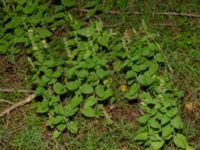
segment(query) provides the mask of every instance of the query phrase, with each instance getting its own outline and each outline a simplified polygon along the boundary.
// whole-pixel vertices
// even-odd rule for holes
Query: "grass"
[[[148,26],[149,30],[157,34],[156,40],[161,45],[170,65],[173,69],[173,72],[170,72],[166,69],[162,70],[166,73],[170,73],[174,84],[182,89],[184,93],[184,99],[180,102],[181,106],[182,116],[186,123],[186,126],[184,130],[191,144],[195,146],[196,149],[200,149],[200,100],[199,102],[200,94],[199,95],[200,87],[200,51],[200,35],[199,31],[200,23],[199,19],[167,16],[156,16],[154,19],[149,13],[154,7],[158,12],[165,11],[173,11],[177,9],[190,12],[194,11],[199,14],[198,1],[193,0],[192,2],[185,2],[181,4],[175,1],[171,1],[166,5],[159,4],[159,0],[157,3],[146,2],[136,3],[129,5],[129,9],[117,15],[111,14],[101,14],[96,16],[103,19],[107,28],[114,28],[121,31],[127,30],[131,28],[139,29],[141,25],[141,19],[143,18]],[[82,121],[83,128],[78,135],[74,136],[67,133],[63,135],[59,140],[56,140],[51,137],[52,132],[44,126],[43,119],[35,116],[34,110],[24,107],[10,114],[7,119],[0,119],[0,146],[2,150],[11,150],[9,149],[23,150],[50,149],[55,150],[59,149],[63,150],[68,149],[86,149],[90,150],[97,149],[137,149],[141,149],[133,142],[133,137],[137,127],[135,120],[129,122],[121,116],[121,118],[112,125],[107,124],[102,120],[92,120]],[[0,56],[0,87],[8,88],[11,84],[13,88],[29,88],[28,78],[27,73],[30,65],[23,65],[28,64],[25,57],[20,57],[17,59],[13,59],[10,61]],[[17,93],[6,93],[0,92],[0,99],[5,99],[14,102],[20,101],[26,95]],[[140,16],[130,15],[126,15],[126,13],[132,10],[138,11],[142,7],[145,15]],[[0,110],[10,105],[0,102]],[[127,107],[123,104],[119,104],[119,107]]]
[[[116,121],[112,125],[107,123],[106,120],[101,119],[99,120],[84,120],[83,117],[81,121],[83,126],[78,135],[72,135],[68,133],[63,134],[61,138],[57,140],[52,138],[52,132],[44,127],[44,120],[35,116],[30,108],[27,107],[20,115],[20,113],[14,114],[5,120],[1,120],[2,124],[0,127],[0,141],[1,147],[6,150],[8,149],[27,150],[32,150],[41,149],[39,150],[51,149],[55,150],[59,149],[63,150],[70,149],[68,150],[74,149],[78,149],[82,150],[86,149],[90,150],[97,149],[138,149],[137,144],[133,141],[134,133],[137,129],[137,125],[135,124],[135,120],[130,120],[130,116],[130,111],[127,111],[129,114],[125,114],[116,119],[117,116],[115,117]],[[120,108],[122,110],[131,110],[130,105],[128,109],[126,105]],[[10,122],[6,127],[6,121]],[[114,111],[111,115],[116,115]],[[15,116],[17,118],[11,118]],[[132,119],[137,119],[133,117]],[[76,119],[81,119],[80,117]],[[18,120],[20,123],[18,124]]]

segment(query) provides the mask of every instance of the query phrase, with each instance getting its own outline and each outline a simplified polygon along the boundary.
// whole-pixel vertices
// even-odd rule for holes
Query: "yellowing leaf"
[[[127,91],[128,90],[128,86],[124,85],[120,85],[119,90],[123,92]]]
[[[189,102],[191,103],[186,103],[185,105],[185,109],[190,111],[193,110],[193,103]]]

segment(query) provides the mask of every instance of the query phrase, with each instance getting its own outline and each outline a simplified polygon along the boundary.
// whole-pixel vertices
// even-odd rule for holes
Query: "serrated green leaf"
[[[55,84],[54,83],[53,89],[57,95],[58,94],[61,95],[67,92],[67,91],[64,85],[58,82]]]
[[[24,9],[23,7],[23,12],[26,14],[32,14],[35,9],[36,9],[37,5],[33,4],[29,5],[27,5]]]
[[[58,131],[62,132],[66,129],[67,125],[65,124],[60,124],[56,126],[56,127]]]
[[[50,80],[50,78],[49,78],[44,75],[43,75],[40,80],[38,84],[40,86],[45,86]]]
[[[18,27],[20,28],[16,28],[14,31],[14,32],[17,37],[21,37],[19,36],[23,35],[24,31],[25,32],[22,28]]]
[[[148,76],[149,75],[155,75],[157,72],[159,67],[157,63],[151,63],[149,66],[149,70],[146,72]]]
[[[168,125],[167,125],[163,127],[162,127],[161,131],[162,129],[162,136],[164,139],[171,135],[172,134],[174,130],[169,123]]]
[[[182,134],[177,133],[179,134],[175,135],[173,139],[174,139],[174,142],[177,147],[181,148],[186,149],[188,145],[186,137]]]
[[[84,84],[80,87],[80,91],[84,94],[92,94],[94,91],[93,87],[89,84]]]
[[[95,115],[95,110],[91,107],[84,107],[82,111],[81,111],[84,116],[89,117],[94,117]]]
[[[54,16],[50,16],[46,15],[47,16],[43,16],[43,19],[45,23],[50,24],[48,23],[53,23],[55,19],[55,17]]]
[[[144,115],[140,117],[139,116],[138,122],[143,125],[147,123],[150,118],[151,117],[147,114]]]
[[[71,91],[73,91],[77,89],[78,89],[81,84],[81,81],[77,80],[73,81],[69,81],[66,83],[66,87]]]
[[[57,130],[56,129],[53,133],[53,137],[56,138],[58,138],[61,134],[63,132],[61,132]]]
[[[160,125],[156,119],[152,118],[148,121],[148,123],[152,128],[156,128],[156,129],[160,128]]]
[[[183,127],[183,123],[179,115],[175,116],[171,121],[171,125],[175,128],[178,129],[182,129]]]
[[[102,98],[104,95],[104,86],[102,85],[98,85],[95,89],[95,91],[96,95]]]
[[[99,37],[98,39],[98,42],[99,44],[108,48],[109,40],[109,36],[110,38],[109,32],[104,32],[102,36],[103,37]]]
[[[36,31],[41,39],[47,38],[48,37],[52,35],[52,34],[48,29],[44,28],[36,28]]]
[[[128,4],[128,0],[117,0],[117,2],[116,3],[119,8],[126,8]]]
[[[146,132],[140,132],[142,133],[138,133],[134,138],[134,140],[139,141],[144,141],[148,140],[148,133]]]
[[[57,105],[55,106],[54,107],[53,111],[55,114],[64,115],[65,114],[64,109],[65,108],[61,105]]]
[[[45,90],[43,87],[37,87],[34,93],[38,96],[42,95]]]
[[[96,95],[102,99],[100,100],[104,100],[112,96],[113,94],[113,90],[110,88],[105,89],[105,86],[101,85],[97,85],[99,86],[96,86],[95,91]]]
[[[52,77],[54,78],[58,78],[62,75],[63,71],[63,68],[61,67],[57,67],[56,71],[54,71]]]
[[[152,55],[152,51],[147,47],[144,47],[142,50],[142,55],[146,57],[148,57]]]
[[[97,102],[97,100],[95,96],[91,96],[89,97],[84,101],[86,101],[84,105],[85,108],[90,107],[96,104]]]
[[[104,91],[104,95],[103,100],[107,99],[113,95],[113,90],[111,88],[107,88],[105,92]]]
[[[88,1],[86,5],[86,8],[90,8],[94,7],[98,4],[99,4],[100,1],[98,0],[94,0],[96,1]]]
[[[139,88],[139,85],[135,83],[133,84],[132,84],[129,91],[130,95],[134,95],[138,92]]]
[[[166,115],[170,118],[174,117],[178,112],[178,109],[176,108],[172,108],[166,112]]]
[[[51,68],[56,66],[56,61],[53,59],[48,60],[44,61],[43,65]]]
[[[102,69],[98,69],[96,72],[97,76],[101,79],[106,78],[104,77],[108,76],[109,73],[106,71]]]
[[[163,117],[161,119],[161,125],[164,125],[168,123],[169,121],[170,123],[170,118],[165,115],[163,115]]]
[[[88,38],[92,36],[95,32],[95,30],[91,27],[88,27],[81,29],[75,32],[80,35]]]
[[[71,68],[67,70],[66,73],[67,78],[70,78],[75,75],[76,69],[75,68]]]
[[[49,78],[52,78],[53,72],[53,70],[52,69],[49,69],[45,70],[45,76]]]
[[[70,106],[73,108],[75,108],[80,105],[83,100],[83,97],[78,95],[76,95],[71,99],[70,104]]]
[[[124,97],[130,100],[134,100],[133,99],[137,98],[138,94],[137,96],[137,93],[139,89],[139,85],[135,83],[131,85],[130,89],[126,92],[124,96],[126,96]]]
[[[78,108],[75,108],[73,107],[69,104],[65,106],[64,109],[64,116],[66,117],[70,117],[75,115],[75,114],[78,110]]]
[[[196,150],[194,148],[188,145],[187,144],[186,150]]]
[[[40,114],[45,113],[49,111],[48,102],[49,101],[44,101],[46,102],[42,101],[44,102],[40,103],[39,107],[37,109],[37,113],[42,113]]]
[[[87,77],[88,75],[88,71],[86,70],[81,70],[77,72],[77,76],[81,78]]]
[[[152,108],[150,112],[151,117],[152,117],[157,114],[158,110],[159,109],[153,108]]]
[[[61,0],[61,4],[65,6],[66,7],[72,7],[76,5],[76,2],[73,0]]]
[[[67,123],[67,128],[71,133],[76,134],[78,131],[78,122],[73,121],[69,121],[71,122]]]
[[[50,106],[54,106],[57,105],[58,102],[60,102],[60,96],[58,95],[54,96],[53,97],[52,95],[51,100],[49,103]]]
[[[156,142],[152,142],[152,145],[151,143],[153,150],[160,150],[163,146],[165,142],[163,141],[160,141]]]
[[[30,17],[30,21],[32,24],[36,26],[38,24],[42,21],[42,14],[40,13],[36,14],[38,15],[33,15]]]
[[[127,80],[131,78],[135,78],[137,74],[135,74],[137,73],[132,70],[131,70],[127,71],[127,72],[125,76],[125,80],[126,78]]]
[[[88,77],[87,80],[87,82],[93,82],[98,80],[98,78],[95,72],[91,72]]]
[[[143,86],[148,86],[152,84],[155,80],[155,76],[151,76],[146,74],[144,75],[139,75],[138,80],[142,87]]]
[[[0,54],[3,54],[7,52],[8,47],[5,45],[0,45]]]
[[[155,55],[154,58],[157,62],[161,63],[165,62],[164,56],[160,53],[159,53]]]
[[[64,121],[64,117],[62,116],[54,116],[56,117],[51,117],[47,122],[47,126],[51,126],[54,125],[52,126],[59,124]]]
[[[104,111],[103,113],[104,109],[104,108],[102,104],[99,104],[96,106],[95,117],[100,117],[104,116]]]
[[[89,9],[87,13],[86,14],[86,18],[89,18],[95,15],[96,11],[95,9]]]
[[[158,49],[158,47],[153,43],[148,43],[148,48],[152,51],[154,51]]]

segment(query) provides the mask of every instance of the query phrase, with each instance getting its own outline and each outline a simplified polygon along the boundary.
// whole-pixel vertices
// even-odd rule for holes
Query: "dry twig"
[[[12,92],[25,93],[33,93],[33,90],[20,89],[6,88],[0,88],[0,92],[9,92],[7,93]]]
[[[0,99],[0,103],[3,102],[1,103],[13,104],[14,104],[14,103],[4,99]]]
[[[184,13],[180,12],[182,13],[172,12],[151,12],[153,13],[148,13],[150,14],[154,16],[154,15],[158,15],[171,16],[180,16],[187,17],[200,18],[200,15],[199,14],[189,13]],[[128,14],[133,15],[143,15],[146,13],[140,12],[128,12]],[[107,13],[112,14],[117,14],[120,12],[114,11],[110,11]]]
[[[155,14],[157,15],[161,15],[172,16],[182,16],[189,17],[200,18],[200,15],[191,13],[182,13],[170,12],[166,12],[160,13],[156,12]]]
[[[2,112],[0,114],[0,118],[6,115],[7,115],[14,110],[29,103],[33,101],[33,99],[37,96],[34,94],[29,95],[28,97],[21,101],[12,105],[13,106],[9,107]]]
[[[187,13],[179,12],[181,13],[173,12],[152,12],[150,13],[148,14],[150,14],[154,16],[154,15],[158,15],[171,16],[180,16],[187,17],[200,18],[200,15],[198,14],[191,13]],[[148,13],[139,12],[127,12],[127,14],[132,15],[143,15]],[[78,9],[77,11],[81,12],[82,13],[86,13],[89,11],[86,9]],[[111,14],[118,14],[121,12],[115,11],[109,11],[106,13]]]

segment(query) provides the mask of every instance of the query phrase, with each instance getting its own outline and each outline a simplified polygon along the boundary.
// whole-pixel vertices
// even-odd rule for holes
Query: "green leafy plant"
[[[177,100],[181,98],[180,91],[172,87],[168,76],[159,75],[158,71],[160,66],[164,64],[165,60],[156,42],[145,32],[142,36],[135,32],[134,38],[128,37],[127,35],[121,36],[120,33],[105,30],[101,21],[92,21],[86,25],[79,21],[70,14],[63,11],[69,9],[78,4],[74,1],[68,0],[62,0],[60,4],[54,6],[51,11],[44,3],[37,0],[27,1],[21,1],[11,1],[6,5],[1,13],[6,16],[0,22],[1,29],[0,38],[0,54],[10,53],[15,54],[21,52],[21,48],[28,50],[26,52],[29,57],[29,61],[33,67],[32,71],[33,75],[32,81],[35,88],[35,93],[38,97],[38,101],[34,102],[38,113],[48,117],[47,126],[54,129],[53,136],[57,139],[63,132],[68,131],[75,135],[79,130],[80,124],[76,117],[78,115],[87,118],[94,118],[105,117],[104,106],[120,100],[137,101],[141,101],[141,109],[144,113],[138,120],[140,127],[135,136],[135,140],[146,148],[152,150],[161,149],[169,144],[173,144],[180,148],[188,150],[192,149],[187,142],[186,137],[181,132],[184,126],[179,113]],[[104,4],[97,0],[88,2],[85,7],[89,10],[85,16],[89,18],[99,11],[104,11]],[[120,8],[127,8],[128,1],[117,0],[116,2],[110,1],[106,10],[111,10],[114,5]],[[65,31],[68,30],[67,34],[57,36],[59,30]],[[119,89],[123,82],[124,90]]]
[[[165,146],[168,142],[174,141],[174,144],[180,147],[176,139],[177,135],[183,128],[183,124],[179,115],[177,104],[174,100],[180,98],[176,91],[171,87],[170,82],[167,77],[157,75],[159,64],[165,61],[155,43],[147,38],[135,38],[132,43],[128,43],[126,39],[121,39],[104,30],[101,22],[95,22],[86,27],[80,26],[70,33],[67,39],[64,39],[64,48],[63,53],[67,53],[66,58],[63,58],[62,64],[58,66],[57,63],[60,58],[56,59],[49,56],[50,60],[45,60],[41,62],[35,58],[34,65],[43,69],[36,70],[37,74],[34,78],[34,83],[41,89],[45,89],[38,93],[43,97],[43,101],[38,103],[38,113],[48,113],[49,117],[48,126],[56,129],[53,135],[57,137],[66,129],[72,133],[78,132],[78,122],[73,120],[74,116],[79,113],[88,118],[95,117],[100,117],[104,115],[102,102],[113,102],[117,100],[116,92],[120,84],[112,84],[113,80],[113,74],[120,75],[120,80],[125,80],[128,90],[122,93],[123,98],[129,101],[133,101],[136,99],[141,99],[141,108],[147,113],[138,119],[141,126],[134,139],[149,149],[160,149]],[[63,67],[62,71],[57,78],[51,77],[53,70],[59,70],[58,67]],[[72,16],[69,14],[70,22],[75,22]],[[39,50],[45,53],[44,57],[48,58],[48,54],[43,50]],[[189,145],[185,143],[185,148],[190,149]]]

